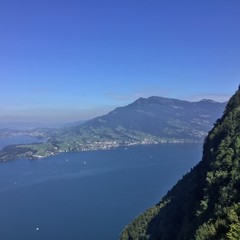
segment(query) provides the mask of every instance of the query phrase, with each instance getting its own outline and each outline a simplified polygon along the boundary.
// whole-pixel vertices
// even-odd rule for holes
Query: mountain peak
[[[149,96],[151,97],[144,98],[142,97],[138,99],[134,102],[132,103],[135,104],[169,104],[177,102],[180,103],[184,103],[189,101],[183,100],[182,100],[171,98],[156,96]]]
[[[206,102],[215,103],[215,101],[211,99],[203,99],[198,102]]]
[[[17,145],[14,150],[9,148],[0,152],[0,159],[9,159],[18,156],[28,156],[28,158],[37,156],[48,156],[45,154],[53,154],[64,151],[80,151],[88,149],[103,149],[136,144],[143,144],[171,142],[202,142],[207,133],[211,128],[215,120],[222,114],[225,104],[221,103],[214,104],[207,102],[203,104],[194,103],[187,101],[153,96],[148,98],[141,98],[126,106],[117,108],[107,114],[79,124],[53,131],[49,133],[48,141],[49,145],[37,146],[37,153],[34,145],[29,148],[19,148]]]

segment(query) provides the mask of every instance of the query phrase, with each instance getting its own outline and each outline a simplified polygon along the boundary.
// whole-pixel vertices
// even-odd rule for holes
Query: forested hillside
[[[138,217],[124,229],[120,237],[121,240],[131,239],[172,240],[240,240],[240,91],[238,90],[230,100],[221,119],[217,120],[214,127],[209,133],[204,143],[202,161],[189,173],[184,176],[166,195],[159,203]]]

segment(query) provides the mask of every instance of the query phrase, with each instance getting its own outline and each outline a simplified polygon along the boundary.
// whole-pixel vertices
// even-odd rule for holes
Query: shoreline
[[[203,144],[204,140],[200,141],[189,139],[166,139],[159,141],[139,141],[123,142],[113,141],[99,142],[95,142],[87,144],[82,144],[78,146],[78,148],[74,147],[73,149],[69,149],[65,150],[55,147],[54,147],[52,151],[50,150],[43,151],[42,154],[37,154],[36,149],[32,148],[37,146],[41,146],[44,142],[27,144],[21,144],[9,145],[0,150],[0,163],[5,163],[9,161],[13,161],[21,159],[36,160],[45,158],[63,153],[67,153],[97,151],[105,151],[110,150],[121,147],[124,148],[135,146],[153,145],[170,144]],[[15,154],[11,152],[11,148],[16,151],[27,150],[24,152],[16,152]],[[45,143],[49,144],[49,142],[45,142]]]

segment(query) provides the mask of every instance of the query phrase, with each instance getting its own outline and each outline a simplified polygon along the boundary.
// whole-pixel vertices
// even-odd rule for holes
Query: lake
[[[124,226],[145,210],[158,202],[165,193],[186,173],[201,159],[202,148],[201,144],[163,144],[159,145],[136,146],[125,148],[118,148],[106,151],[95,151],[75,153],[65,153],[43,159],[31,161],[27,160],[18,160],[0,164],[0,238],[8,240],[49,240],[55,239],[60,240],[77,239],[88,240],[107,239],[111,240],[117,239]]]
[[[8,145],[17,144],[23,144],[34,143],[32,142],[37,143],[43,142],[45,141],[44,139],[40,139],[29,136],[13,136],[15,137],[1,138],[0,139],[0,150],[6,146]]]

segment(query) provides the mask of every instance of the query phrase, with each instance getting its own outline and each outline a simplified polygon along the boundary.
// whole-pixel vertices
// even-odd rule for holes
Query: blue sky
[[[240,0],[234,0],[134,0],[40,0],[11,0],[0,0],[0,81],[1,85],[0,104],[0,122],[9,121],[20,121],[61,122],[87,119],[104,114],[118,106],[125,106],[140,97],[146,97],[154,95],[196,101],[206,97],[221,101],[227,100],[237,88],[240,82]]]

